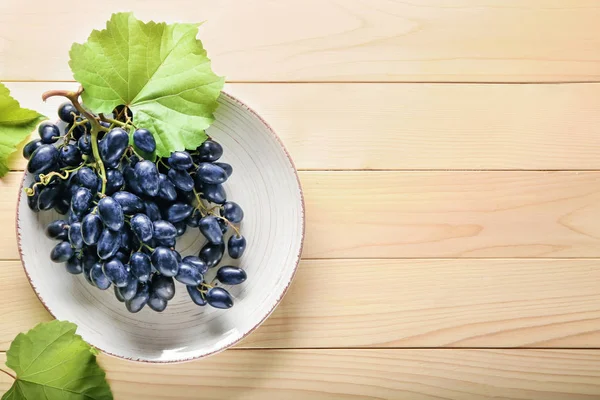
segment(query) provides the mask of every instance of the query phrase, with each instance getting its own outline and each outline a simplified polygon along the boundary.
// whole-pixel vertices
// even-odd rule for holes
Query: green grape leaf
[[[25,334],[19,334],[12,343],[7,353],[6,365],[16,373],[17,378],[10,389],[3,396],[1,400],[113,400],[110,388],[105,378],[105,373],[97,363],[95,350],[84,341],[79,335],[75,334],[76,325],[67,321],[55,321],[44,323],[38,325]]]
[[[214,120],[214,112],[218,105],[217,101],[225,81],[212,71],[210,61],[200,41],[196,39],[199,24],[176,23],[172,24],[139,21],[130,13],[115,13],[106,24],[106,29],[100,31],[94,30],[84,44],[73,44],[70,53],[70,65],[75,78],[84,88],[82,95],[83,103],[94,112],[109,114],[119,105],[127,105],[132,112],[135,125],[149,130],[154,134],[157,144],[157,156],[169,156],[172,151],[197,148],[206,138],[205,130]]]
[[[17,146],[27,138],[39,122],[46,118],[35,111],[19,107],[19,103],[11,96],[8,88],[0,82],[0,177],[2,177],[9,171],[8,164],[8,157],[17,150]]]

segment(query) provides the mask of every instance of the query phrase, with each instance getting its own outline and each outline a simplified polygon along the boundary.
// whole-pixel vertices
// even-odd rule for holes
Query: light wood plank
[[[274,127],[291,153],[299,169],[498,169],[502,170],[523,169],[600,169],[600,114],[597,110],[600,103],[600,84],[526,85],[326,84],[228,84],[226,90],[249,104]],[[60,99],[51,99],[45,104],[40,101],[40,94],[51,88],[77,88],[75,83],[7,83],[13,94],[26,106],[40,111],[54,119]],[[26,164],[18,152],[11,160],[11,167],[21,170]]]
[[[303,256],[307,258],[359,258],[434,257],[492,258],[497,257],[600,257],[600,226],[597,222],[600,211],[600,172],[464,172],[448,171],[426,172],[304,172],[300,173],[306,204],[307,231]],[[0,259],[18,259],[14,229],[16,200],[20,181],[20,173],[12,172],[0,182],[0,221],[4,229],[0,230]]]
[[[293,285],[281,304],[265,323],[237,347],[243,348],[406,347],[600,347],[600,296],[597,283],[600,279],[600,260],[461,260],[439,259],[435,260],[305,260],[301,264]],[[0,325],[0,350],[6,350],[17,334],[51,318],[32,292],[19,261],[0,262],[0,276],[4,289],[0,310],[4,323]]]
[[[596,399],[600,394],[600,351],[528,350],[317,350],[308,351],[281,350],[277,351],[227,351],[205,360],[180,364],[168,365],[133,363],[106,356],[99,356],[116,399],[145,399],[149,400],[184,399],[284,399],[288,400],[389,399],[431,400],[436,399],[479,400],[483,399],[556,400]],[[11,383],[8,376],[0,374],[0,392],[6,391]],[[0,362],[4,361],[6,355],[2,352]]]
[[[141,19],[194,22],[207,21],[201,28],[200,36],[213,60],[215,71],[234,81],[511,81],[587,81],[600,79],[600,60],[597,56],[600,40],[597,22],[600,18],[600,4],[595,0],[555,0],[551,2],[544,0],[460,0],[451,4],[438,0],[411,2],[383,0],[288,0],[276,2],[266,0],[247,2],[234,1],[184,0],[161,1],[155,0],[109,0],[98,2],[63,1],[59,8],[45,1],[26,0],[22,1],[5,1],[0,4],[0,78],[6,80],[69,80],[72,76],[68,66],[68,50],[74,41],[83,42],[94,28],[102,28],[112,11],[131,10]]]

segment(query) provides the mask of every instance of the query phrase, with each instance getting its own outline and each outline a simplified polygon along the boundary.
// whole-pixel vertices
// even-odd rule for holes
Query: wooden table
[[[70,43],[84,40],[92,28],[101,28],[110,11],[133,10],[141,19],[207,21],[200,32],[216,71],[227,76],[226,90],[251,105],[274,126],[298,165],[307,201],[307,233],[303,260],[289,294],[264,325],[236,348],[205,360],[176,365],[142,365],[100,355],[117,399],[600,399],[600,22],[600,0],[253,0],[107,0],[100,2],[5,0],[0,3],[0,77],[24,105],[52,115],[57,103],[42,104],[38,94],[50,88],[74,87],[67,62]],[[13,171],[0,184],[0,350],[6,351],[14,335],[50,318],[31,290],[18,259],[14,229],[15,202],[23,163],[14,158]],[[10,385],[1,375],[0,392]]]

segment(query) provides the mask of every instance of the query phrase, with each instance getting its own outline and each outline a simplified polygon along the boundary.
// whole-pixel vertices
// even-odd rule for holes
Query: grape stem
[[[14,379],[12,380],[17,380],[17,377],[9,372],[5,370],[0,368],[0,371],[4,373],[12,378]]]
[[[224,220],[235,232],[237,236],[237,237],[241,237],[241,234],[238,228],[230,221],[226,218],[219,216],[213,214],[216,218]]]
[[[60,96],[65,97],[71,101],[73,105],[80,113],[86,117],[92,126],[91,136],[92,142],[92,151],[96,161],[99,170],[99,174],[102,180],[102,185],[101,194],[104,195],[107,181],[105,167],[99,153],[98,142],[98,132],[105,130],[96,119],[80,104],[79,99],[80,96],[83,91],[83,87],[80,86],[76,92],[64,90],[52,90],[45,92],[42,96],[43,101],[45,101],[51,97]]]

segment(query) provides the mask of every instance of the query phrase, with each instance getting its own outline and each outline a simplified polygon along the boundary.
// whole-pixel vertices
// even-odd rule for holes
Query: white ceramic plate
[[[64,264],[54,264],[49,259],[50,251],[56,243],[44,236],[44,227],[51,221],[62,216],[54,212],[35,213],[29,210],[25,196],[21,189],[17,213],[17,230],[19,247],[23,264],[31,284],[42,303],[56,319],[74,321],[78,326],[78,332],[85,340],[105,353],[132,360],[151,362],[179,362],[211,355],[233,345],[251,332],[266,319],[280,301],[290,284],[299,262],[304,234],[304,207],[301,189],[295,168],[287,152],[270,127],[254,112],[235,98],[225,94],[221,98],[215,122],[207,133],[224,146],[223,160],[234,167],[234,173],[225,185],[229,198],[242,206],[246,215],[240,229],[248,242],[244,257],[230,264],[242,266],[248,272],[248,280],[242,285],[227,287],[235,299],[235,306],[228,310],[219,310],[208,307],[199,307],[192,303],[183,285],[177,283],[175,296],[163,313],[157,313],[146,307],[138,314],[130,314],[114,296],[112,288],[104,291],[91,287],[81,275],[74,276],[65,271]],[[197,229],[188,229],[185,235],[178,239],[177,247],[183,256],[197,255],[205,240]],[[26,174],[23,185],[30,185],[32,177]]]

